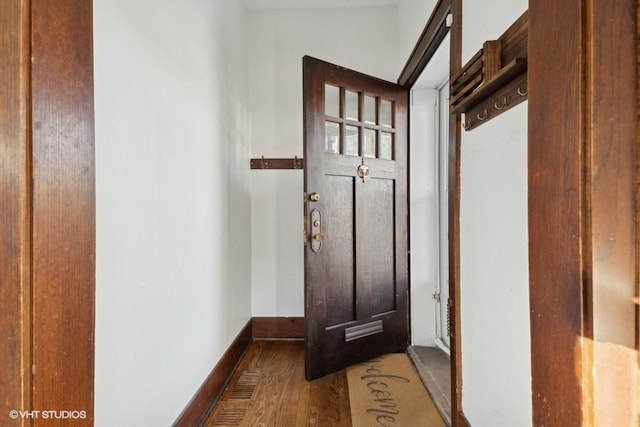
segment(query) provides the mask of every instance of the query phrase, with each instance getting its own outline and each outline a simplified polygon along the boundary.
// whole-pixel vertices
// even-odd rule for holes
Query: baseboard
[[[230,378],[248,346],[252,340],[252,320],[250,319],[240,332],[189,403],[174,423],[172,427],[188,427],[199,426],[206,418],[210,410],[221,395],[228,380]]]
[[[252,326],[253,339],[294,339],[303,340],[305,333],[305,325],[303,317],[253,317]]]

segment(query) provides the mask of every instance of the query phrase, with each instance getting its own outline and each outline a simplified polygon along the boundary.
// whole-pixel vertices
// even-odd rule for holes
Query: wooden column
[[[28,105],[29,85],[29,0],[5,0],[0,15],[0,338],[3,342],[0,346],[0,425],[13,427],[25,425],[21,419],[11,419],[9,411],[29,408],[30,394],[30,241],[30,149]]]
[[[0,424],[10,426],[93,426],[95,250],[94,141],[92,41],[92,2],[83,0],[7,0],[3,4],[0,22],[0,336],[4,340],[0,349]]]
[[[636,376],[636,335],[634,297],[636,289],[635,230],[636,87],[636,0],[569,2],[538,0],[529,3],[529,223],[532,371],[533,381],[533,426],[634,425],[637,415],[634,402],[636,390],[629,382]]]
[[[637,425],[638,419],[635,378],[637,374],[636,331],[636,306],[633,301],[636,295],[635,188],[637,74],[636,65],[637,51],[636,0],[619,0],[613,3],[606,0],[589,0],[586,24],[587,43],[586,104],[585,208],[583,212],[585,225],[583,244],[585,249],[587,313],[591,315],[590,335],[585,337],[594,368],[587,373],[593,376],[593,425]]]
[[[60,426],[93,424],[95,249],[94,141],[92,4],[91,0],[32,0],[32,115],[33,137],[33,304],[33,409],[40,410],[86,411],[86,419],[70,421],[66,419],[47,420],[39,418],[35,425]]]
[[[460,264],[460,177],[461,166],[460,162],[462,126],[461,125],[461,114],[450,115],[449,124],[449,174],[448,178],[449,194],[448,204],[449,208],[448,218],[449,230],[449,291],[451,307],[451,327],[453,335],[450,339],[451,349],[452,421],[453,427],[463,427],[469,424],[464,416],[462,404],[463,387],[462,380],[462,342],[461,309]],[[463,23],[462,0],[453,0],[451,4],[453,19],[450,36],[450,81],[462,69],[462,27]]]

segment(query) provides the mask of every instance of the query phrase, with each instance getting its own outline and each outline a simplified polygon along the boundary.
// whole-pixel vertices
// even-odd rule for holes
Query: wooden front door
[[[408,216],[407,165],[408,91],[403,87],[309,57],[303,59],[304,81],[304,111],[305,207],[306,239],[305,256],[306,378],[310,380],[385,353],[404,351],[409,343],[408,276]]]

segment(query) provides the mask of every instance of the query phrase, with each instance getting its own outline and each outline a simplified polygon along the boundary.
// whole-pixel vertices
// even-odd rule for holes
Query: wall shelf
[[[486,41],[481,49],[469,60],[452,80],[450,90],[450,110],[452,114],[465,114],[463,126],[466,130],[470,130],[488,121],[527,99],[527,57],[528,13],[526,12],[497,40]]]

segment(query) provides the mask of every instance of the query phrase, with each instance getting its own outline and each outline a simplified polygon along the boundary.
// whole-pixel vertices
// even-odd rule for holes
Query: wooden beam
[[[447,24],[447,16],[451,13],[452,5],[452,0],[438,0],[438,1],[428,21],[405,65],[398,79],[398,84],[409,88],[413,86],[449,31]]]

